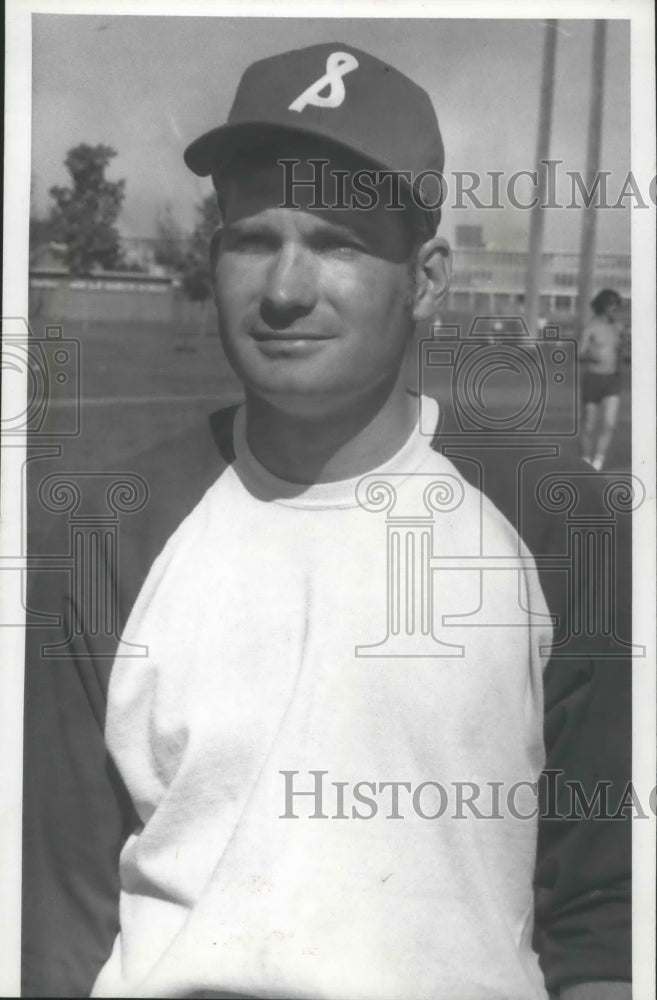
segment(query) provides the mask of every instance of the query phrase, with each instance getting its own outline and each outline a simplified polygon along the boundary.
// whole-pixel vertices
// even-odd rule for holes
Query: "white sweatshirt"
[[[236,458],[168,542],[149,574],[126,628],[124,641],[148,645],[148,658],[116,657],[109,692],[107,741],[143,823],[128,840],[121,857],[120,935],[94,987],[93,996],[246,996],[338,1000],[544,1000],[547,995],[531,943],[536,826],[533,788],[543,764],[542,668],[552,632],[533,562],[509,522],[417,431],[387,464],[358,480],[301,487],[270,475],[248,450],[241,411],[235,427]]]

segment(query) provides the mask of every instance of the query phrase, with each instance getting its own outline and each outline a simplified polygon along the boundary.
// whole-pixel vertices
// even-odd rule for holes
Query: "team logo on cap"
[[[328,57],[326,65],[326,73],[317,80],[309,87],[289,106],[289,110],[300,112],[308,105],[319,107],[338,108],[343,102],[346,95],[343,77],[357,68],[359,64],[356,58],[351,54],[337,51],[333,53]],[[327,96],[321,96],[321,91],[330,85],[331,88]]]

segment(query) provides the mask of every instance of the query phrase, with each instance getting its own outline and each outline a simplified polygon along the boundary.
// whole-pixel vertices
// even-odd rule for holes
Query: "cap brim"
[[[183,155],[184,161],[190,170],[199,176],[205,177],[218,172],[239,154],[265,144],[281,135],[300,136],[310,136],[322,139],[329,144],[360,156],[367,166],[386,170],[393,169],[390,165],[377,158],[363,146],[355,142],[342,141],[321,128],[306,124],[301,129],[287,123],[252,121],[243,121],[238,123],[227,123],[204,134],[187,147]],[[416,209],[426,227],[429,216],[433,218],[434,231],[441,214],[440,209],[424,211]]]
[[[184,161],[190,170],[201,177],[208,176],[222,167],[237,155],[250,149],[266,143],[282,134],[302,136],[308,135],[323,139],[330,144],[361,156],[372,166],[386,169],[390,166],[378,160],[364,148],[355,143],[341,141],[320,128],[316,128],[306,125],[302,128],[297,128],[287,123],[282,124],[258,121],[222,125],[206,133],[190,144],[184,152]]]

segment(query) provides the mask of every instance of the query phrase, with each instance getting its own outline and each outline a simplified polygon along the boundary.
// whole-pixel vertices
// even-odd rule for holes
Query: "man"
[[[536,817],[527,801],[508,797],[488,818],[457,804],[441,815],[443,783],[530,791],[544,762],[542,672],[553,613],[564,589],[539,576],[528,550],[500,509],[516,481],[499,452],[486,486],[495,506],[462,470],[420,433],[417,399],[408,396],[401,373],[416,322],[432,319],[448,283],[448,249],[435,232],[439,211],[412,185],[417,176],[443,170],[442,140],[429,98],[406,77],[365,53],[336,43],[283,54],[250,66],[240,84],[228,124],[194,142],[185,155],[192,170],[213,176],[225,225],[212,242],[211,263],[222,343],[245,388],[245,407],[213,416],[211,439],[197,431],[168,445],[168,468],[159,449],[134,461],[154,496],[126,533],[121,570],[123,620],[141,586],[113,666],[107,722],[108,743],[137,815],[131,818],[117,774],[110,769],[99,803],[76,804],[90,843],[100,837],[109,858],[122,838],[120,932],[94,986],[94,995],[502,998],[546,997],[542,973],[531,946]],[[597,998],[630,995],[603,979],[628,979],[624,946],[608,947],[619,934],[619,903],[626,906],[626,850],[605,826],[581,876],[582,825],[577,821],[548,835],[537,878],[544,935],[541,956],[549,987],[582,998],[594,979]],[[590,730],[580,711],[594,693],[597,723],[608,714],[607,673],[578,663],[579,674],[557,665],[547,699],[549,716],[562,715],[551,741],[559,764],[581,777],[581,740]],[[31,704],[52,712],[53,687],[80,688],[102,717],[103,685],[82,667],[77,674],[27,675]],[[415,536],[422,559],[433,559],[433,542],[449,565],[425,594],[411,544],[376,516],[385,507],[406,522],[420,515],[431,522]],[[111,886],[106,887],[101,921],[88,884],[67,893],[92,915],[79,933],[95,929],[93,966],[109,943]],[[532,552],[549,551],[552,525],[538,509],[522,519]],[[77,728],[61,706],[53,723],[73,741],[94,738],[78,704]],[[493,585],[472,564],[481,556],[505,562]],[[95,656],[92,631],[77,629],[77,656]],[[68,619],[90,617],[78,600]],[[36,752],[27,771],[48,767]],[[405,602],[390,598],[405,580]],[[395,190],[390,174],[408,172]],[[435,404],[422,400],[436,425]],[[618,668],[612,682],[626,690]],[[608,773],[604,754],[594,764]]]
[[[582,387],[583,420],[582,437],[582,457],[598,471],[602,470],[617,421],[620,399],[620,374],[621,324],[617,321],[621,302],[619,294],[612,289],[602,289],[590,303],[595,317],[583,332],[580,349],[580,356],[583,364]]]

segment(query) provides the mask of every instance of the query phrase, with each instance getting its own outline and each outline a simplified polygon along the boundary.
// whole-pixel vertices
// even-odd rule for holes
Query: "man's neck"
[[[360,398],[341,408],[319,413],[292,412],[289,408],[283,408],[246,391],[247,439],[250,449],[263,466],[276,476],[287,481],[307,484],[336,481],[355,477],[381,465],[396,453],[408,439],[418,420],[418,400],[406,391],[402,379],[398,378],[394,385],[383,386],[365,398]]]

